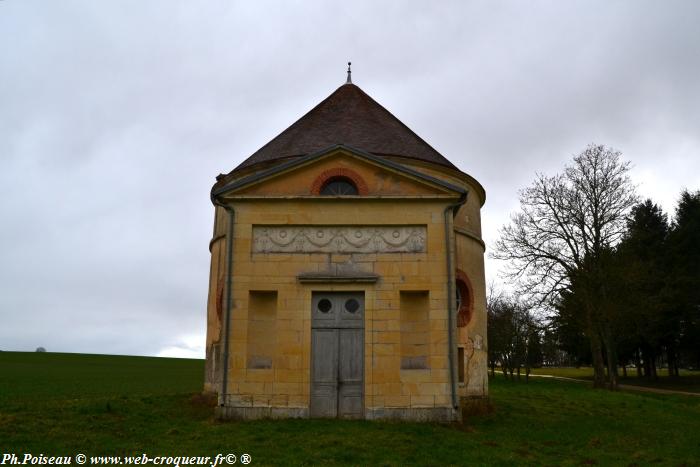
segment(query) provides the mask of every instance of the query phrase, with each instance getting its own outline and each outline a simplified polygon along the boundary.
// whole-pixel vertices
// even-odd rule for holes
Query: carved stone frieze
[[[253,226],[253,253],[417,253],[426,252],[426,226],[417,225],[409,226],[303,226],[286,225],[282,226]]]

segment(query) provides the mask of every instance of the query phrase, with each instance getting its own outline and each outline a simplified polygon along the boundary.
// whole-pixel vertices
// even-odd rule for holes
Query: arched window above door
[[[359,193],[357,188],[351,179],[344,177],[333,177],[324,183],[319,194],[324,195],[358,195]]]
[[[363,178],[355,171],[347,168],[335,168],[326,170],[316,177],[311,188],[311,193],[315,195],[338,196],[366,195],[368,191],[367,185]]]

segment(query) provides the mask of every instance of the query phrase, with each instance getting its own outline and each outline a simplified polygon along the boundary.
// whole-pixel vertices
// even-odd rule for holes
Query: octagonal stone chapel
[[[215,210],[208,298],[205,391],[218,393],[217,415],[222,418],[315,417],[449,421],[460,420],[464,409],[487,400],[486,309],[483,242],[481,238],[480,210],[485,200],[485,189],[472,177],[453,164],[351,81],[349,69],[347,82],[226,175],[218,176],[210,194]]]

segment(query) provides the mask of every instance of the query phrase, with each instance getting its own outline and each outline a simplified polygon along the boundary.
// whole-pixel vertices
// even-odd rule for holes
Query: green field
[[[505,381],[499,376],[490,382],[494,413],[470,419],[463,425],[412,424],[358,421],[306,420],[239,422],[218,422],[213,419],[213,409],[197,394],[203,380],[203,360],[192,360],[64,354],[0,352],[0,453],[63,455],[87,454],[142,455],[215,455],[219,453],[250,454],[254,464],[473,465],[700,465],[700,397],[660,395],[631,392],[594,391],[584,384],[534,378],[529,384]]]

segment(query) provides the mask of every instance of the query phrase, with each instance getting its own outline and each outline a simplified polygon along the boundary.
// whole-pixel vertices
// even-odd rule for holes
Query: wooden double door
[[[364,418],[364,325],[365,305],[363,292],[314,292],[312,298],[312,319],[310,417]]]

